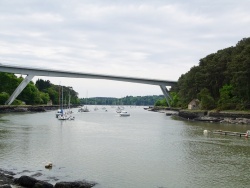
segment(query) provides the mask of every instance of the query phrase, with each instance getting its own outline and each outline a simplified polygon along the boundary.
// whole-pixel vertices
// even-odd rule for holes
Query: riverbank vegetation
[[[194,99],[198,99],[200,103],[199,105],[200,109],[204,109],[209,110],[213,109],[220,110],[250,110],[250,38],[244,38],[236,44],[236,46],[220,50],[201,59],[198,66],[193,67],[179,78],[176,86],[172,88],[170,93],[173,98],[170,106],[177,107],[187,108],[188,104]],[[156,102],[156,105],[163,106],[167,103],[163,99]]]
[[[159,101],[165,97],[162,95],[153,95],[151,96],[128,96],[120,98],[106,97],[98,97],[86,98],[82,98],[80,99],[80,103],[84,105],[86,104],[93,105],[129,105],[148,106],[153,106],[157,100],[158,101]]]
[[[40,79],[38,79],[35,84],[31,81],[20,94],[17,98],[12,104],[15,105],[27,104],[28,105],[46,104],[52,101],[54,105],[58,105],[59,103],[59,98],[60,94],[63,90],[63,94],[64,98],[63,100],[65,104],[68,99],[69,93],[71,97],[71,103],[75,104],[79,104],[80,102],[78,98],[78,93],[71,88],[73,87],[61,86],[52,84],[48,79],[47,81]],[[18,86],[23,80],[24,78],[21,76],[19,77],[14,74],[10,73],[6,73],[0,72],[0,105],[4,105],[10,96]]]

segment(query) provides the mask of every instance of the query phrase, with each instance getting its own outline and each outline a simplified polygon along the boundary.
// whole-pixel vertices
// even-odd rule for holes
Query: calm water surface
[[[33,175],[35,178],[48,181],[53,184],[59,181],[68,181],[83,180],[94,181],[98,183],[97,188],[181,188],[240,187],[250,187],[250,169],[249,165],[250,157],[250,140],[233,136],[209,135],[203,135],[203,129],[213,130],[217,129],[244,132],[250,128],[250,126],[242,125],[215,124],[184,121],[177,120],[162,113],[148,112],[141,107],[125,108],[132,115],[128,117],[119,117],[113,108],[107,107],[107,113],[99,107],[99,111],[95,111],[90,107],[91,112],[85,113],[79,113],[73,108],[75,121],[61,121],[55,118],[55,111],[40,113],[17,113],[0,115],[0,168],[17,173],[16,177],[23,175]],[[44,165],[51,161],[54,165],[51,170],[45,169]]]

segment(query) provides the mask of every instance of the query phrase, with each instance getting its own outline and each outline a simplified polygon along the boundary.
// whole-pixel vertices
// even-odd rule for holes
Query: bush
[[[0,93],[0,104],[3,105],[4,105],[7,100],[8,100],[9,96],[9,94],[5,92],[1,92],[3,93]]]
[[[23,105],[23,102],[20,100],[15,99],[12,104],[13,105]]]

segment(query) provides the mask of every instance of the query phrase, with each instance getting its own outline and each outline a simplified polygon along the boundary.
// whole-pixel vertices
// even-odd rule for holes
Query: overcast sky
[[[250,0],[244,0],[166,0],[63,0],[0,0],[0,63],[7,64],[39,67],[63,70],[137,77],[177,81],[181,74],[185,74],[191,67],[198,65],[200,59],[218,50],[233,46],[243,38],[250,37]],[[98,96],[113,97],[123,97],[127,95],[141,96],[162,94],[160,87],[141,84],[136,84],[114,81],[83,79],[41,77],[46,80],[50,80],[54,84],[59,84],[67,86],[73,86],[73,89],[79,93],[79,97],[94,97]],[[39,78],[35,77],[34,82]]]

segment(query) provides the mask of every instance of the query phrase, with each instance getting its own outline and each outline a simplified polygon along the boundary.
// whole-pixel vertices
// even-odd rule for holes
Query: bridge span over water
[[[178,82],[174,81],[164,80],[153,79],[143,78],[129,77],[114,75],[95,74],[93,73],[76,72],[61,70],[56,70],[40,68],[30,67],[11,65],[1,64],[0,62],[0,72],[4,72],[18,74],[27,75],[25,78],[16,89],[10,97],[6,102],[5,104],[10,105],[21,92],[34,77],[35,76],[57,77],[85,78],[92,79],[101,79],[119,81],[137,83],[153,85],[159,85],[167,101],[168,105],[169,107],[170,105],[169,100],[171,100],[171,96],[170,96],[168,91],[167,86],[173,86]]]

